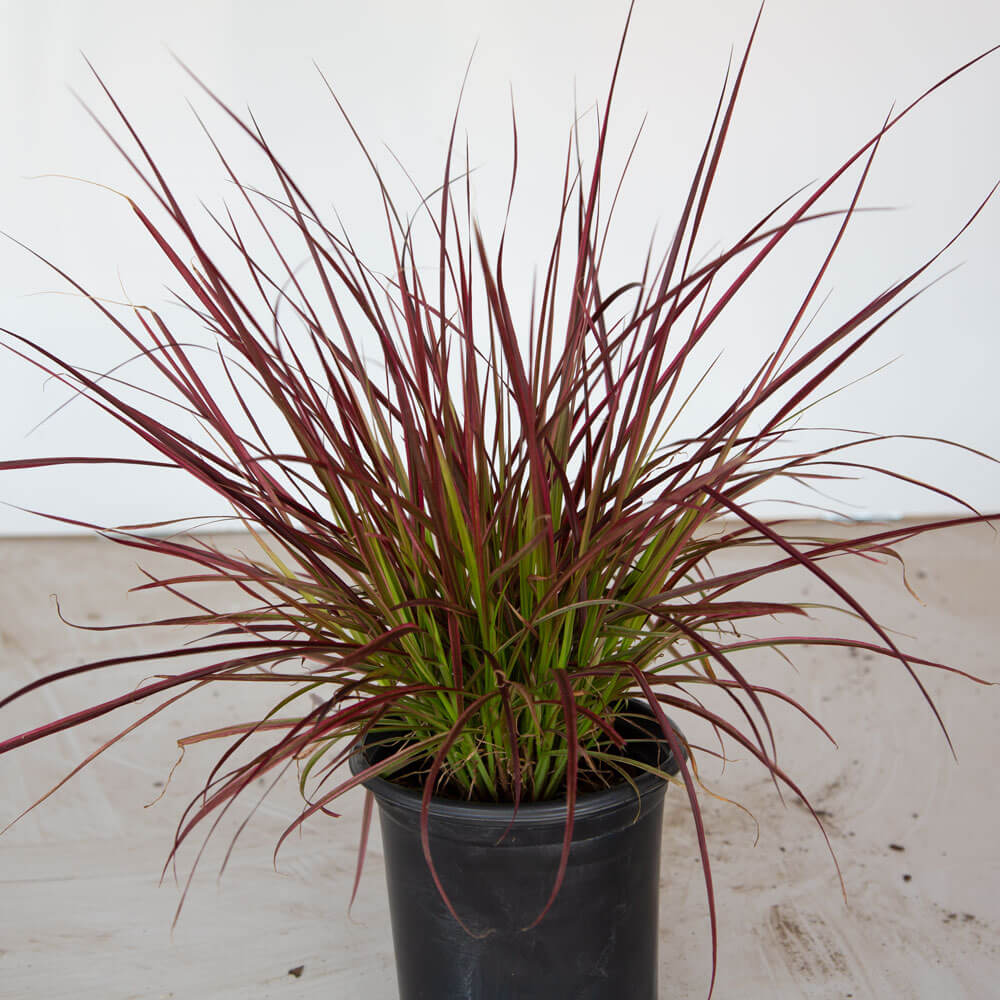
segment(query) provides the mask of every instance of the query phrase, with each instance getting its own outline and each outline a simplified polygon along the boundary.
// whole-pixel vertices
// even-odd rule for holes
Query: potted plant
[[[94,455],[5,461],[0,470],[114,462],[181,470],[215,490],[259,545],[259,555],[233,554],[194,536],[162,536],[151,526],[94,529],[123,546],[178,557],[192,567],[174,578],[150,581],[188,602],[186,613],[154,624],[203,631],[198,641],[61,669],[6,695],[0,709],[56,681],[133,662],[152,663],[157,676],[106,701],[0,741],[2,754],[155,698],[144,720],[187,695],[219,683],[276,684],[273,709],[179,741],[225,740],[228,746],[178,824],[171,855],[262,777],[296,765],[305,805],[283,838],[356,786],[366,786],[365,836],[378,800],[402,997],[655,997],[660,821],[667,784],[676,784],[697,829],[715,950],[715,908],[696,759],[714,751],[690,745],[672,718],[703,721],[805,802],[796,780],[779,765],[766,702],[792,698],[747,676],[738,661],[750,649],[788,650],[811,643],[860,649],[901,663],[936,711],[915,667],[964,672],[906,651],[827,567],[834,557],[897,557],[896,545],[920,533],[989,518],[978,511],[844,537],[800,537],[794,526],[754,515],[750,500],[765,483],[822,482],[860,468],[898,475],[853,455],[882,438],[860,434],[820,448],[801,447],[798,419],[850,359],[911,300],[943,250],[832,328],[801,343],[804,318],[855,214],[878,145],[940,82],[897,114],[822,183],[775,208],[725,250],[698,261],[695,246],[747,64],[749,44],[730,85],[724,89],[672,240],[662,259],[641,259],[634,280],[609,290],[602,282],[604,161],[617,62],[589,161],[570,143],[553,241],[526,317],[512,307],[503,237],[494,250],[471,216],[468,162],[458,165],[454,121],[441,184],[408,219],[375,166],[393,271],[379,275],[315,206],[253,124],[210,95],[266,160],[277,185],[269,194],[248,186],[219,152],[245,213],[211,217],[212,237],[186,212],[110,93],[106,94],[136,150],[128,156],[148,195],[127,205],[163,255],[191,318],[211,330],[217,349],[202,354],[155,308],[110,305],[54,266],[131,344],[152,378],[93,373],[18,332],[7,331],[6,347],[100,406],[160,455],[154,459]],[[737,396],[696,436],[675,436],[673,423],[708,372],[691,369],[732,299],[802,227],[826,224],[833,233],[809,286],[796,292],[791,320]],[[755,621],[807,614],[804,602],[769,586],[773,575],[798,566],[870,633],[751,635]],[[236,600],[230,610],[209,610],[191,592],[203,580],[230,580]],[[765,558],[734,572],[714,571],[712,558],[733,551],[765,551]],[[827,192],[844,177],[854,184],[845,208],[826,207]],[[290,444],[275,445],[263,408],[282,418]],[[176,407],[177,422],[150,412],[150,397]],[[937,496],[957,500],[945,487],[916,483]],[[714,707],[713,692],[733,707],[729,716]]]

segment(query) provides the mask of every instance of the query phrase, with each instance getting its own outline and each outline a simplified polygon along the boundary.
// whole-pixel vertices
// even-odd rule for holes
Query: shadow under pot
[[[364,782],[378,803],[400,1000],[657,1000],[657,957],[662,807],[667,781],[637,768],[631,781],[578,796],[568,863],[562,888],[542,922],[528,930],[549,899],[560,861],[566,817],[565,800],[521,803],[515,816],[512,804],[473,802],[434,797],[428,810],[431,856],[446,893],[471,935],[452,917],[434,884],[420,844],[421,790],[378,777]],[[634,699],[615,726],[626,741],[625,756],[676,775],[678,765],[648,707]],[[400,747],[399,737],[373,733],[354,751],[350,763],[355,775]],[[683,745],[681,730],[670,724]]]

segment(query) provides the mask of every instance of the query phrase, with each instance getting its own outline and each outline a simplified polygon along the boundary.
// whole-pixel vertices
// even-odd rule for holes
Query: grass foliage
[[[725,85],[665,255],[641,259],[629,283],[605,289],[601,263],[615,194],[604,168],[614,78],[591,137],[578,124],[569,139],[555,232],[526,311],[513,307],[507,291],[529,271],[482,235],[472,214],[468,160],[452,132],[440,185],[407,217],[371,156],[392,269],[384,276],[362,261],[348,236],[308,198],[254,123],[206,92],[270,167],[275,187],[268,194],[244,183],[220,146],[215,146],[240,207],[224,214],[189,216],[110,92],[122,137],[106,130],[141,180],[143,195],[127,201],[138,223],[159,248],[177,296],[215,341],[215,353],[194,349],[164,312],[109,304],[52,264],[120,332],[146,371],[142,379],[89,372],[22,334],[6,330],[6,347],[91,400],[159,454],[154,460],[90,456],[4,461],[5,471],[55,464],[114,462],[178,470],[215,490],[260,544],[260,557],[233,555],[194,535],[158,536],[153,525],[100,530],[119,544],[183,560],[185,572],[147,582],[186,601],[186,614],[156,623],[179,637],[156,650],[60,670],[6,696],[1,707],[55,681],[138,661],[155,664],[157,676],[140,687],[0,743],[3,753],[151,698],[159,708],[221,681],[274,684],[275,706],[266,716],[191,735],[184,742],[218,739],[227,747],[178,825],[174,850],[223,813],[261,777],[296,765],[305,801],[292,830],[374,772],[351,776],[344,764],[356,741],[372,729],[402,729],[413,741],[378,768],[425,760],[426,792],[515,803],[565,797],[567,851],[577,794],[615,777],[622,766],[616,722],[629,695],[649,702],[678,761],[683,747],[663,713],[706,720],[726,745],[750,755],[795,795],[802,792],[778,761],[766,703],[790,697],[756,682],[739,667],[742,654],[761,647],[784,650],[810,643],[854,646],[899,662],[923,691],[922,668],[955,669],[907,653],[827,568],[835,557],[896,558],[896,544],[922,532],[984,518],[975,510],[927,524],[874,528],[861,538],[799,537],[785,524],[752,514],[750,498],[781,482],[823,486],[866,469],[906,479],[863,458],[876,436],[854,435],[818,450],[801,450],[801,417],[837,374],[918,293],[940,253],[822,333],[803,324],[858,206],[873,158],[886,135],[944,80],[897,113],[826,179],[776,207],[725,249],[702,258],[698,238],[747,64],[749,46]],[[803,226],[826,226],[832,235],[807,287],[789,290],[790,320],[737,394],[697,436],[677,437],[674,423],[709,371],[690,369],[736,295]],[[754,621],[802,617],[808,610],[779,587],[774,599],[758,599],[771,576],[796,566],[809,574],[870,633],[866,639],[789,633],[753,639]],[[675,780],[686,790],[700,845],[715,937],[714,901],[694,755]],[[211,611],[196,596],[200,582],[231,581],[240,611]],[[743,569],[717,574],[712,558],[733,549],[754,553]],[[726,718],[705,704],[706,687],[722,692],[733,710]],[[277,413],[292,444],[274,448],[266,435]],[[848,185],[847,208],[828,208],[829,191],[839,181]],[[166,422],[141,396],[175,406],[179,419]],[[941,487],[915,482],[936,496],[962,502]]]

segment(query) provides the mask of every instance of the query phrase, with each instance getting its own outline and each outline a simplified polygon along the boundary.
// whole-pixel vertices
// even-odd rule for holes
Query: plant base
[[[400,1000],[622,1000],[656,1000],[659,888],[662,812],[666,781],[644,773],[634,783],[579,796],[568,865],[561,891],[541,923],[527,930],[548,900],[560,861],[566,812],[564,801],[523,804],[512,821],[512,806],[433,799],[429,823],[431,850],[437,872],[456,911],[474,936],[467,933],[448,911],[433,882],[420,843],[420,793],[378,778],[367,783],[379,806]],[[676,772],[674,760],[664,761],[662,745],[649,745],[665,770]],[[352,761],[355,772],[365,765],[360,753]]]

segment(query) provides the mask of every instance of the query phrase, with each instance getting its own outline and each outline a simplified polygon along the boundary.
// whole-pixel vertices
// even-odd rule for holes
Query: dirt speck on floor
[[[779,944],[790,967],[805,979],[818,982],[828,981],[834,973],[847,974],[849,969],[847,958],[834,942],[833,937],[822,918],[815,914],[806,915],[796,913],[790,906],[776,905],[771,907],[769,917],[769,929]]]

